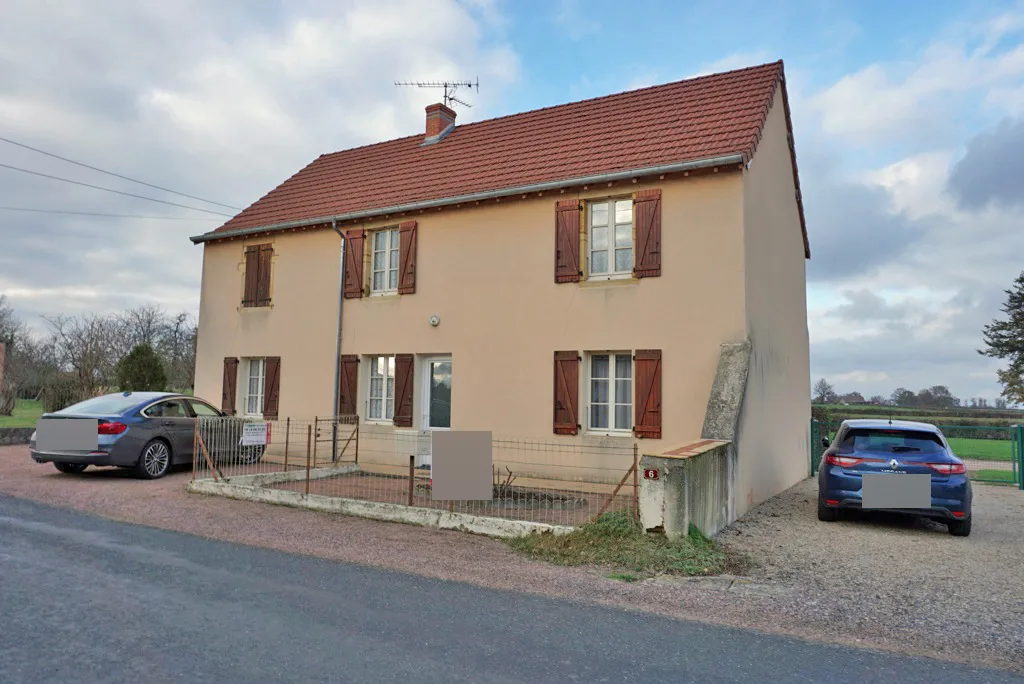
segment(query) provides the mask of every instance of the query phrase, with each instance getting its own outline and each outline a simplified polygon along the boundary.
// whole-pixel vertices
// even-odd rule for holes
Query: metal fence
[[[196,421],[193,478],[232,481],[273,489],[296,492],[306,497],[318,495],[565,526],[578,526],[605,512],[622,511],[636,513],[638,496],[637,445],[633,442],[562,443],[511,437],[492,438],[492,497],[488,500],[435,500],[432,495],[429,431],[399,430],[388,426],[360,424],[357,415],[304,420],[288,418],[275,421],[253,421],[240,418],[201,418]],[[251,445],[253,435],[260,435],[261,424],[267,424],[266,445]]]
[[[964,461],[971,479],[979,482],[1008,484],[1024,489],[1024,425],[1004,426],[976,426],[940,425],[939,428],[946,437],[955,454]],[[822,444],[822,437],[834,438],[840,422],[825,423],[821,421],[811,420],[811,476],[817,473],[825,448]]]

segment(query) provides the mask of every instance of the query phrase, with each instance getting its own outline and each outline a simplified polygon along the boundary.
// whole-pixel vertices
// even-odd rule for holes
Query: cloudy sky
[[[511,0],[177,0],[3,0],[0,10],[0,137],[196,197],[188,198],[91,171],[0,140],[0,164],[185,205],[190,209],[104,192],[0,167],[0,287],[27,321],[41,328],[40,314],[113,310],[153,300],[171,310],[197,311],[202,251],[186,238],[219,226],[227,207],[245,207],[320,153],[418,132],[434,93],[393,87],[394,79],[479,78],[481,87],[459,121],[480,119],[783,58],[786,64],[812,250],[808,281],[813,376],[868,395],[946,383],[957,396],[996,397],[995,363],[978,356],[981,327],[997,315],[1005,289],[1024,267],[1024,2],[874,2],[734,0],[725,12],[719,2],[635,2]],[[33,213],[15,208],[121,214],[130,218]]]

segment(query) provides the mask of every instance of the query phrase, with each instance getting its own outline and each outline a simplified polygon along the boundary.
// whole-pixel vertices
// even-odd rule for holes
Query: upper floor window
[[[588,276],[593,279],[604,279],[631,276],[633,271],[633,199],[620,199],[589,203],[588,207]]]
[[[389,228],[371,232],[372,242],[371,271],[371,293],[394,293],[398,291],[399,279],[400,234],[399,228]]]
[[[242,303],[243,307],[265,307],[271,305],[271,269],[273,253],[273,245],[269,244],[249,245],[245,251],[244,289]]]

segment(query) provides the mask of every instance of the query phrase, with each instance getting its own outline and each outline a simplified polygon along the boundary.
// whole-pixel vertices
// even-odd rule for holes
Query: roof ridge
[[[484,124],[500,121],[514,117],[519,117],[541,112],[604,100],[685,83],[694,83],[708,79],[719,79],[723,77],[751,71],[762,70],[774,66],[782,67],[783,62],[782,58],[771,62],[724,71],[706,74],[617,92],[538,108],[475,121],[456,126],[455,130],[464,130]],[[376,146],[396,143],[402,141],[420,138],[422,134],[412,134],[370,144],[337,150],[321,154],[318,158],[327,157],[351,151],[371,148]]]

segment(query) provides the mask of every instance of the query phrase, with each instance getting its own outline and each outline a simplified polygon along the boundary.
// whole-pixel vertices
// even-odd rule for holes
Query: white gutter
[[[334,377],[334,386],[332,412],[332,463],[337,462],[337,416],[339,412],[340,378],[340,361],[342,338],[342,312],[344,297],[345,251],[346,241],[340,229],[336,226],[336,221],[331,221],[332,229],[341,237],[340,252],[339,285],[338,298],[336,347]]]
[[[333,215],[272,224],[256,227],[209,233],[189,238],[194,244],[205,242],[325,223],[336,223],[388,214],[396,214],[456,204],[487,200],[521,194],[550,191],[572,186],[586,185],[625,180],[653,175],[675,173],[718,166],[730,166],[744,163],[744,155],[735,154],[713,158],[677,163],[546,182],[399,205],[357,211]]]

